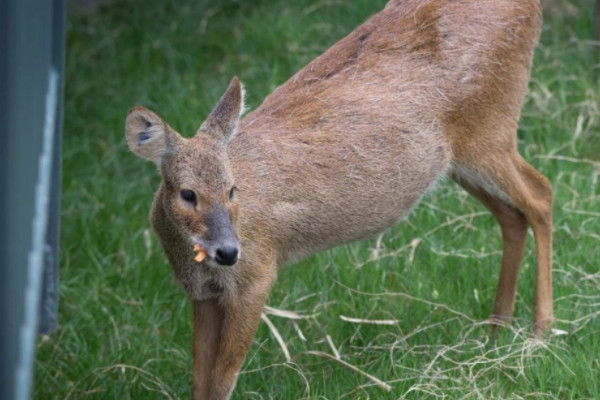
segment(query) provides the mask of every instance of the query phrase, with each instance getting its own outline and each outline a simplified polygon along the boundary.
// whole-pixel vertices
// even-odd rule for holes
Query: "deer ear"
[[[226,146],[235,134],[239,120],[244,108],[244,93],[242,85],[236,76],[231,81],[228,87],[218,103],[204,122],[200,127],[197,134],[207,134],[213,137]]]
[[[185,140],[155,113],[143,107],[135,107],[129,111],[126,121],[126,137],[128,145],[131,151],[140,157],[144,158],[153,162],[159,166],[164,156],[178,152]]]

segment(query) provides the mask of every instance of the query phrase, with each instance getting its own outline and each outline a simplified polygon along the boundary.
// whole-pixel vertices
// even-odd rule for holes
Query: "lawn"
[[[554,250],[555,332],[541,341],[532,336],[535,255],[531,233],[522,268],[514,324],[493,340],[488,337],[485,321],[491,311],[501,256],[501,238],[497,224],[485,209],[449,179],[442,182],[405,221],[377,237],[324,252],[282,269],[268,306],[297,313],[282,316],[265,312],[293,357],[288,363],[272,329],[262,322],[238,381],[233,399],[441,399],[567,399],[600,398],[600,168],[598,46],[593,41],[593,0],[555,1],[546,3],[543,31],[519,130],[519,149],[525,158],[552,181],[555,193],[554,218]],[[191,309],[176,282],[148,222],[149,207],[160,179],[155,167],[130,154],[124,139],[124,121],[128,109],[139,104],[156,110],[180,133],[191,136],[214,105],[234,74],[245,83],[249,108],[256,108],[265,96],[317,55],[382,7],[386,1],[224,0],[218,2],[129,0],[111,2],[94,14],[72,16],[67,34],[60,280],[60,330],[39,342],[35,367],[35,399],[176,399],[189,397],[191,362]],[[392,387],[388,394],[372,376]],[[387,324],[374,324],[364,320],[383,320]],[[329,358],[337,354],[344,363]]]

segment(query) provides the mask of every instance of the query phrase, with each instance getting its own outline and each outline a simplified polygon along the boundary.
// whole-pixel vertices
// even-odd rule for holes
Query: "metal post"
[[[0,398],[25,400],[30,398],[38,326],[49,332],[56,327],[56,312],[58,244],[58,216],[60,181],[60,139],[62,112],[62,80],[64,45],[64,0],[2,0],[0,10],[0,117],[0,316],[2,323],[0,342],[2,349],[0,360]],[[37,323],[41,314],[43,323]]]

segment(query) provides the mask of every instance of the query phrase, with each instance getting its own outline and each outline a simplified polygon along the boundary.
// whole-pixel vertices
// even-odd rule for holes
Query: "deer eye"
[[[229,200],[232,201],[235,199],[235,192],[237,191],[237,187],[233,186],[230,190],[229,195]]]
[[[195,193],[191,190],[183,189],[185,190],[181,190],[180,195],[183,200],[192,204],[195,205],[197,204],[197,199]]]

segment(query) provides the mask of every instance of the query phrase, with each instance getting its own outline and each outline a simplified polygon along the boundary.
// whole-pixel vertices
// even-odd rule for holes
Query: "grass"
[[[556,1],[547,4],[543,31],[519,133],[522,155],[552,181],[555,192],[554,223],[555,328],[568,332],[540,341],[532,338],[530,325],[534,292],[534,250],[530,234],[520,280],[514,325],[492,342],[486,335],[485,321],[491,309],[500,261],[501,237],[496,223],[483,207],[449,180],[441,183],[404,222],[373,239],[323,252],[282,270],[267,304],[305,316],[297,320],[266,313],[293,357],[287,363],[280,345],[267,325],[262,322],[239,378],[234,399],[377,399],[382,398],[435,399],[579,399],[600,397],[600,202],[600,141],[597,134],[599,99],[597,48],[593,42],[592,0]],[[130,0],[112,2],[93,15],[72,17],[67,35],[60,302],[60,330],[38,345],[34,395],[36,399],[176,399],[189,397],[191,360],[191,312],[150,229],[147,215],[159,177],[154,166],[137,159],[126,148],[123,125],[127,109],[137,104],[155,109],[181,133],[191,135],[213,106],[231,77],[236,74],[246,83],[249,107],[256,107],[264,97],[288,77],[384,5],[385,1],[225,0],[218,2],[174,1],[152,2]],[[321,354],[334,354],[334,347],[344,361],[392,386],[390,395],[365,376]],[[349,322],[341,317],[391,321],[389,325]]]

